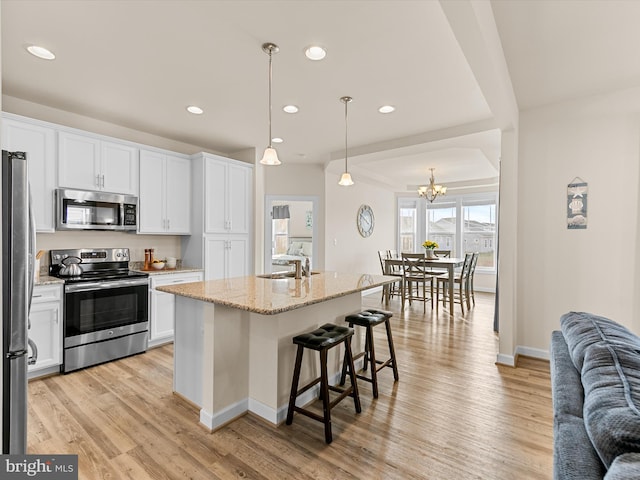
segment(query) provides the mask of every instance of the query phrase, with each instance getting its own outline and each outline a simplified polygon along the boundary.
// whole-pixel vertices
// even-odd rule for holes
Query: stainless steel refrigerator
[[[2,150],[2,365],[2,454],[26,454],[27,416],[27,362],[36,360],[29,357],[29,348],[36,354],[35,345],[28,340],[29,313],[34,282],[35,227],[31,213],[26,154],[22,152],[9,152]]]

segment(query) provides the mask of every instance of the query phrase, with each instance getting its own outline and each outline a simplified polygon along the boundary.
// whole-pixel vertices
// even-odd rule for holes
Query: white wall
[[[395,249],[396,213],[395,193],[364,182],[354,176],[354,186],[344,187],[337,185],[339,177],[332,173],[326,173],[326,221],[325,228],[326,256],[325,260],[326,270],[375,274],[382,274],[377,252],[379,250]],[[361,237],[357,228],[356,219],[359,207],[363,204],[371,206],[375,219],[375,226],[372,236],[365,238]]]
[[[520,116],[518,175],[518,243],[516,344],[547,351],[552,330],[559,329],[559,317],[569,310],[586,311],[609,317],[640,333],[639,298],[640,246],[639,237],[640,133],[640,89],[633,89],[522,112]],[[567,230],[566,225],[566,205],[567,185],[577,176],[588,182],[588,226],[586,230]]]

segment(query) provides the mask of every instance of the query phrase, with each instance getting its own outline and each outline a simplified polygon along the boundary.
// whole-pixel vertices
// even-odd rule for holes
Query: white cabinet
[[[35,364],[27,366],[29,373],[49,368],[49,371],[54,371],[62,362],[62,285],[35,286],[29,318],[30,322],[29,337],[37,346],[37,360]],[[33,355],[33,352],[29,351],[29,356]]]
[[[191,228],[190,216],[191,196],[191,164],[189,159],[154,151],[140,150],[140,159],[139,233],[154,234],[189,235]]]
[[[207,153],[200,153],[191,157],[192,167],[192,236],[182,240],[182,259],[185,265],[201,266],[205,271],[205,280],[251,275],[253,269],[252,230],[253,216],[252,207],[253,165]]]
[[[60,187],[85,190],[100,191],[136,195],[138,194],[138,149],[129,145],[105,140],[100,137],[65,131],[59,131],[58,136],[58,182]]]
[[[53,128],[39,124],[28,119],[8,114],[3,114],[2,125],[2,148],[9,151],[21,151],[26,152],[27,158],[29,182],[31,187],[32,202],[36,225],[36,231],[41,232],[54,232],[55,228],[54,205],[54,191],[56,187],[56,136]]]
[[[212,280],[226,278],[230,278],[248,275],[250,270],[249,259],[252,257],[249,250],[250,244],[248,236],[244,235],[207,235],[205,238],[205,280]]]
[[[237,163],[230,163],[228,159],[217,158],[213,156],[205,156],[205,179],[207,188],[205,190],[205,233],[234,233],[249,234],[251,217],[250,211],[252,169]]]
[[[155,287],[202,281],[203,277],[202,272],[189,272],[187,273],[159,274],[150,276],[150,333],[149,346],[154,346],[172,341],[174,333],[175,311],[175,295],[157,291]]]

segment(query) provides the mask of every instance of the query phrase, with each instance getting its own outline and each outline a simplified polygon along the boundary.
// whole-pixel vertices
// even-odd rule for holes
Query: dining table
[[[452,301],[454,297],[454,272],[456,267],[461,267],[464,263],[464,258],[437,257],[432,259],[425,258],[425,267],[447,270],[448,280],[449,312],[452,317],[454,314],[454,302]],[[401,270],[403,263],[401,257],[384,258],[384,269],[385,275],[394,275],[394,270]],[[388,305],[390,294],[390,289],[386,288],[385,301]]]

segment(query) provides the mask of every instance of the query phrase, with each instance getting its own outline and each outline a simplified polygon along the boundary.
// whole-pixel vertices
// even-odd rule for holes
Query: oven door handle
[[[108,289],[132,286],[139,286],[148,285],[148,278],[138,278],[140,279],[104,281],[65,285],[65,293],[70,293],[88,291],[103,289],[109,288]]]

